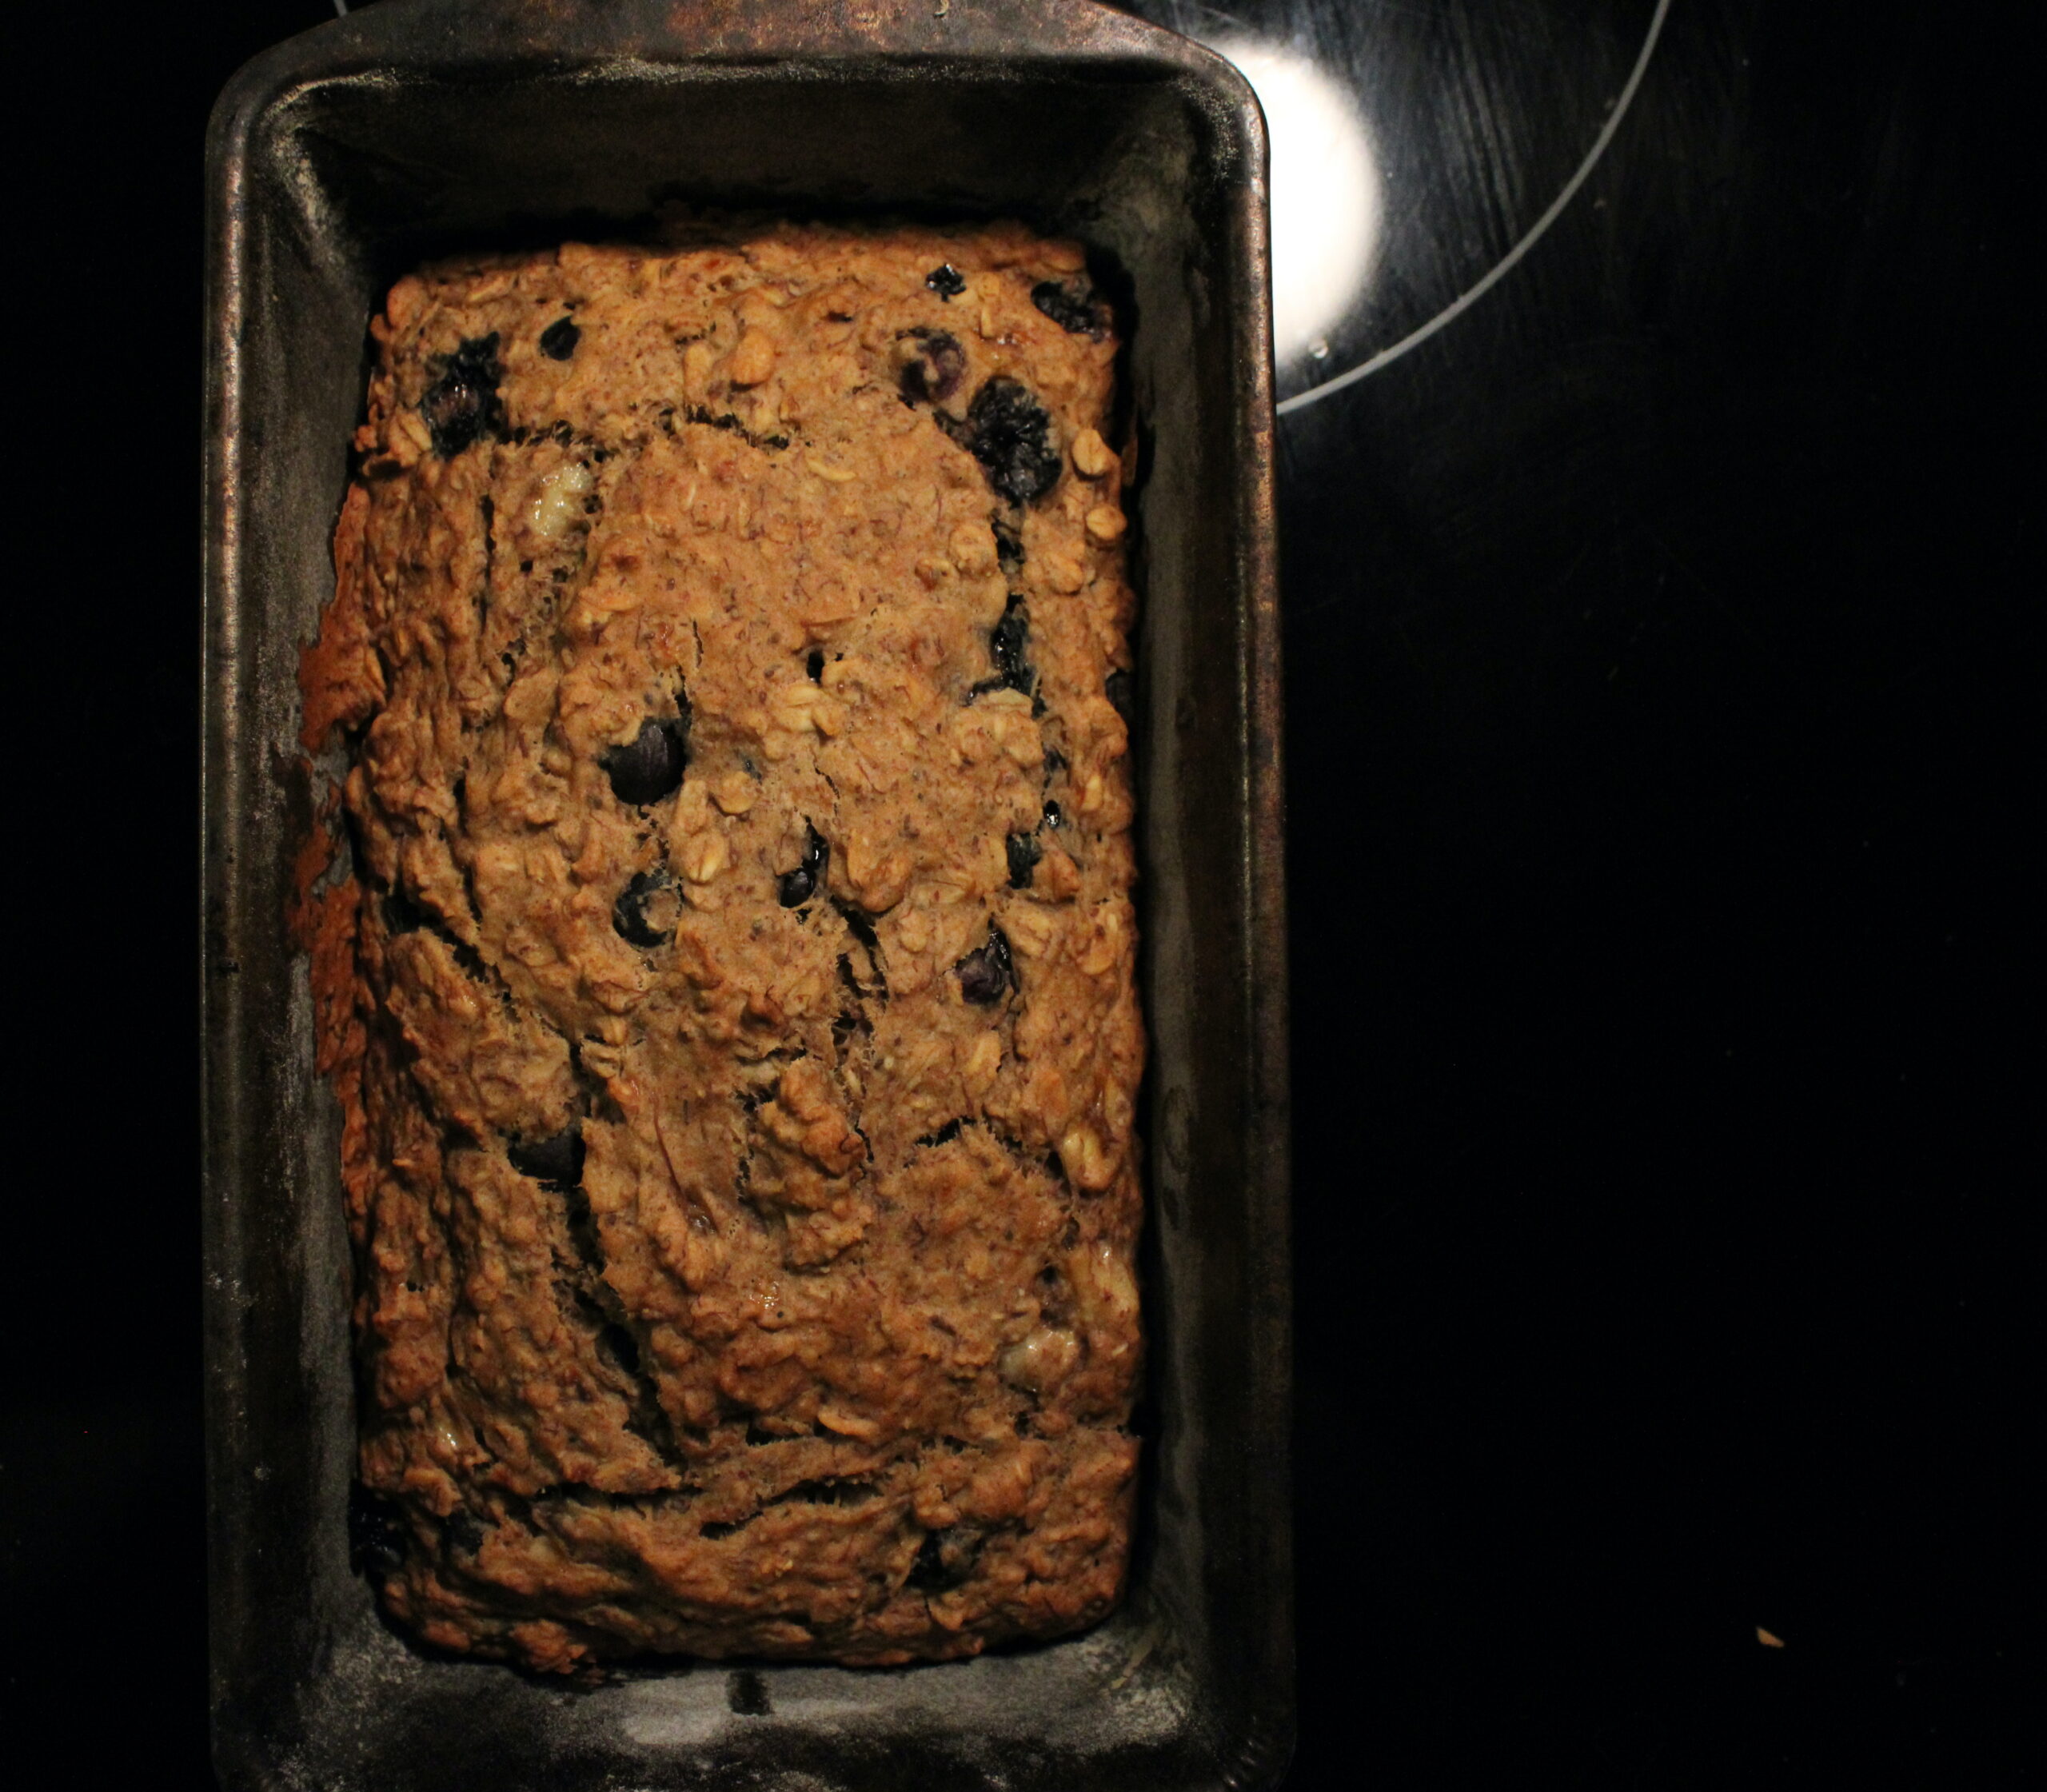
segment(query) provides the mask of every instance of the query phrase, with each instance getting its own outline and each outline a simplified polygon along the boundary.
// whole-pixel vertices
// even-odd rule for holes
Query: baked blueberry
[[[911,345],[899,372],[899,387],[905,404],[937,402],[949,397],[958,389],[965,370],[965,353],[957,339],[948,333],[918,326],[904,333],[901,341]]]
[[[991,1005],[1000,1000],[1014,983],[1013,964],[1009,944],[1000,929],[991,924],[988,943],[963,956],[956,967],[964,1000],[977,1005]]]
[[[1020,383],[1002,375],[989,378],[976,393],[964,422],[940,414],[941,426],[979,461],[992,488],[1010,504],[1020,505],[1042,498],[1058,483],[1063,459],[1055,443],[1051,416],[1032,393]]]
[[[688,760],[688,709],[684,701],[677,716],[647,720],[631,744],[608,748],[600,757],[600,764],[607,774],[614,794],[620,801],[640,806],[655,802],[672,793],[680,784]]]
[[[1099,341],[1106,332],[1106,317],[1089,285],[1083,278],[1077,277],[1065,282],[1047,281],[1033,286],[1031,297],[1037,309],[1068,333],[1085,334]]]
[[[916,1590],[927,1592],[942,1590],[949,1582],[943,1558],[940,1532],[930,1531],[924,1535],[905,1583]]]
[[[812,899],[823,886],[829,856],[829,844],[807,823],[807,843],[797,868],[779,875],[777,880],[778,900],[784,908],[795,908]]]
[[[538,346],[544,355],[557,361],[565,362],[573,357],[581,334],[580,329],[569,316],[564,316],[547,327],[539,337]]]
[[[976,1527],[959,1526],[925,1533],[905,1583],[914,1590],[928,1593],[940,1591],[960,1584],[971,1576],[983,1541]]]
[[[991,518],[992,531],[996,540],[998,563],[1005,572],[1013,572],[1024,565],[1025,556],[1020,535],[1006,516],[998,510]]]
[[[1010,887],[1021,890],[1031,886],[1035,867],[1042,857],[1042,847],[1033,833],[1008,833],[1005,844]]]
[[[573,1123],[565,1131],[553,1136],[532,1141],[515,1139],[508,1144],[507,1155],[513,1168],[521,1174],[557,1188],[573,1188],[581,1183],[585,1152],[579,1123]]]
[[[976,688],[1006,688],[1028,692],[1035,680],[1035,669],[1028,661],[1029,613],[1020,595],[1012,593],[1003,616],[990,633],[989,653],[999,676],[992,685]]]
[[[463,1555],[473,1555],[481,1547],[485,1534],[481,1525],[474,1515],[465,1508],[459,1507],[443,1521],[443,1535],[452,1549]]]
[[[925,285],[948,301],[964,293],[967,284],[964,277],[948,262],[932,270],[925,277]]]
[[[672,938],[680,899],[675,893],[673,880],[665,870],[658,868],[634,875],[613,904],[614,929],[628,943],[644,949],[663,945]]]
[[[437,359],[437,377],[423,395],[420,408],[437,453],[443,459],[451,458],[482,437],[502,433],[505,416],[497,387],[505,372],[496,354],[499,337],[494,331],[482,337],[463,340],[453,355]]]

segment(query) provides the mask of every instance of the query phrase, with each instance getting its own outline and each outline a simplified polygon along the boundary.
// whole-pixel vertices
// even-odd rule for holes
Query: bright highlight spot
[[[1251,83],[1265,113],[1269,137],[1275,348],[1279,365],[1329,355],[1328,337],[1357,300],[1371,271],[1381,233],[1382,182],[1361,114],[1349,90],[1303,54],[1250,38],[1230,38],[1212,43]]]

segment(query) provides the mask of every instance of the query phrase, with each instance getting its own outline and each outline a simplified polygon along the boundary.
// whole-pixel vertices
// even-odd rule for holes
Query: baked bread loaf
[[[434,1646],[553,1670],[647,1650],[896,1663],[1079,1628],[1111,1607],[1124,1570],[1138,1445],[1127,1428],[1140,1352],[1133,1255],[1141,1212],[1132,1108],[1144,1047],[1135,988],[1122,462],[1111,448],[1116,334],[1077,248],[1008,225],[966,230],[696,225],[663,248],[583,246],[448,263],[398,281],[376,322],[367,417],[336,538],[337,593],[301,669],[308,751],[345,748],[346,864],[302,865],[299,921],[313,954],[319,1056],[344,1105],[343,1177],[357,1254],[361,1451],[354,1542],[393,1619]]]

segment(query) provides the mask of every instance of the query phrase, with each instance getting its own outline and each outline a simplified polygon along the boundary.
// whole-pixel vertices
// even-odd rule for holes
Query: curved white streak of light
[[[1573,176],[1526,233],[1492,269],[1442,310],[1405,337],[1340,374],[1280,402],[1275,409],[1281,416],[1301,409],[1377,371],[1446,327],[1499,282],[1525,257],[1563,212],[1606,151],[1641,86],[1665,24],[1673,0],[1659,0],[1634,66],[1596,140]],[[1274,200],[1275,283],[1279,251],[1276,224],[1279,202]],[[1273,159],[1275,189],[1279,163],[1275,129]]]

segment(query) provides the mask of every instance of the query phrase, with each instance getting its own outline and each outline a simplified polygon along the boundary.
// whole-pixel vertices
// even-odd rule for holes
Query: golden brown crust
[[[1144,1047],[1135,994],[1127,736],[1108,682],[1127,662],[1120,461],[1107,445],[1115,344],[1075,249],[1005,225],[952,233],[780,226],[668,249],[584,247],[445,265],[399,282],[379,320],[361,466],[336,533],[337,597],[304,667],[308,750],[349,733],[354,877],[299,900],[325,1069],[342,1097],[364,1395],[363,1482],[385,1499],[386,1606],[433,1643],[553,1669],[644,1649],[892,1661],[952,1656],[1094,1622],[1116,1598],[1126,1554],[1136,1445],[1126,1430],[1139,1355],[1132,1256],[1140,1211],[1132,1108]]]

